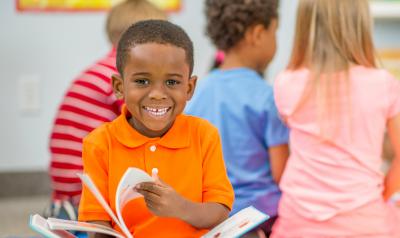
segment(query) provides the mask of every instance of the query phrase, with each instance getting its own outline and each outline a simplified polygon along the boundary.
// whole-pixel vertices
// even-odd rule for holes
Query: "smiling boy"
[[[123,174],[128,167],[137,167],[150,174],[153,167],[159,170],[154,183],[142,183],[135,189],[145,197],[136,199],[126,204],[122,212],[127,227],[136,238],[145,237],[199,237],[209,229],[226,219],[233,203],[233,189],[227,177],[222,155],[222,150],[217,129],[204,120],[194,117],[181,114],[187,101],[192,97],[197,80],[196,76],[192,76],[193,64],[193,48],[191,40],[181,28],[166,21],[150,20],[134,24],[124,34],[119,43],[117,53],[117,67],[120,75],[113,75],[113,85],[116,96],[125,102],[122,113],[117,119],[98,128],[85,138],[83,148],[84,172],[90,175],[109,204],[115,211],[115,194],[118,183]],[[86,188],[84,188],[79,210],[79,220],[104,224],[118,229],[101,206]]]
[[[151,42],[131,49],[126,63],[119,62],[118,68],[126,80],[118,76],[114,76],[114,87],[118,93],[124,97],[128,110],[132,115],[129,120],[130,124],[140,133],[149,137],[161,137],[170,129],[175,119],[183,110],[187,100],[191,97],[197,80],[196,76],[186,77],[191,73],[187,62],[185,65],[185,50],[169,44],[151,43]]]

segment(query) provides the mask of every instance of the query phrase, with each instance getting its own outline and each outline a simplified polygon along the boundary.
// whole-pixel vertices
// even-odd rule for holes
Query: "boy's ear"
[[[188,85],[189,87],[188,86],[187,96],[187,100],[190,100],[192,97],[194,93],[198,77],[196,76],[191,76],[189,79]]]
[[[258,46],[260,42],[264,44],[264,43],[266,43],[261,41],[263,32],[265,31],[265,29],[264,25],[260,24],[256,24],[248,29],[245,34],[245,37],[248,42],[252,45]]]
[[[118,100],[123,98],[123,80],[121,76],[119,75],[116,74],[112,75],[112,83],[113,91]]]

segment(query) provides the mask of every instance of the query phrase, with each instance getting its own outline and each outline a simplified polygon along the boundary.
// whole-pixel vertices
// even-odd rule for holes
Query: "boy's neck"
[[[225,53],[225,57],[223,63],[218,67],[222,70],[226,70],[238,68],[247,68],[252,69],[258,72],[258,73],[262,73],[263,69],[260,69],[260,67],[256,61],[249,52],[250,51],[243,50],[239,48],[235,48]]]

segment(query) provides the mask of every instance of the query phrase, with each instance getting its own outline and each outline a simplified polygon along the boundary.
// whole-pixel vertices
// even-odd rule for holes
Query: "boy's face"
[[[277,46],[276,45],[276,40],[277,20],[273,19],[270,24],[268,28],[263,27],[263,30],[260,38],[261,38],[260,44],[263,46],[259,47],[262,49],[261,52],[264,64],[263,63],[262,67],[264,71],[273,58],[275,54]]]
[[[123,73],[124,77],[113,76],[113,84],[114,90],[117,96],[123,97],[127,107],[132,116],[129,120],[130,124],[139,132],[148,137],[159,137],[165,134],[169,130],[177,116],[183,111],[187,101],[192,97],[197,79],[198,78],[194,76],[190,78],[188,65],[184,49],[171,45],[154,43],[138,44],[130,50]]]

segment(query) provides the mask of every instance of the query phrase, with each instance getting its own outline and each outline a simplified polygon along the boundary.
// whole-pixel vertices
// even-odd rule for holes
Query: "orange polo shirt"
[[[92,132],[84,139],[83,148],[83,156],[84,172],[89,174],[100,191],[115,213],[115,196],[118,183],[124,173],[128,167],[137,167],[151,174],[152,168],[158,168],[158,174],[161,179],[172,187],[182,196],[194,202],[214,202],[223,204],[231,209],[234,198],[233,190],[226,173],[218,130],[203,119],[185,115],[179,115],[170,130],[161,138],[149,138],[142,135],[129,125],[127,118],[128,113],[125,106],[120,117],[109,123],[104,124]],[[135,238],[146,237],[199,237],[207,230],[199,230],[179,219],[159,217],[152,215],[146,206],[143,198],[139,198],[130,202],[123,208],[122,213],[125,223]],[[79,210],[79,220],[84,221],[104,220],[111,221],[114,228],[119,229],[88,189],[84,185]]]

